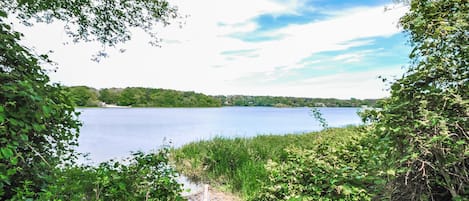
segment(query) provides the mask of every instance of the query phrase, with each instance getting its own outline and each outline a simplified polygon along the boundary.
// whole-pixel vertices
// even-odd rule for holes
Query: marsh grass
[[[293,148],[308,149],[326,142],[333,147],[334,142],[343,142],[348,140],[359,132],[361,128],[357,127],[348,127],[344,128],[332,128],[317,132],[302,134],[276,135],[263,135],[251,138],[232,138],[216,137],[212,139],[191,143],[172,151],[172,158],[179,172],[196,181],[208,182],[238,194],[245,198],[251,197],[261,190],[261,183],[268,179],[268,173],[265,166],[269,161],[276,162],[286,161],[289,156],[287,150]]]

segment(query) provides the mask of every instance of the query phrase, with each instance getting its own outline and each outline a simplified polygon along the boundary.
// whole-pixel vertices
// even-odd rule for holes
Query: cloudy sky
[[[389,0],[362,0],[352,1],[330,0],[200,0],[172,0],[173,4],[178,6],[181,14],[188,15],[181,29],[176,25],[167,27],[158,32],[163,40],[160,47],[154,47],[148,44],[149,38],[140,31],[133,31],[133,40],[119,47],[127,50],[123,53],[113,49],[108,50],[111,56],[98,63],[91,61],[90,57],[100,49],[100,45],[83,43],[64,45],[68,40],[60,23],[45,25],[40,23],[32,28],[15,27],[25,33],[25,45],[34,46],[38,52],[53,51],[51,58],[57,62],[58,71],[50,74],[53,81],[68,85],[85,85],[98,88],[138,86],[193,91],[214,95],[231,95],[236,94],[308,97],[361,98],[378,98],[387,96],[386,87],[377,76],[393,77],[401,75],[407,62],[407,55],[410,49],[406,42],[406,37],[397,26],[398,19],[406,12],[406,7],[394,4]]]

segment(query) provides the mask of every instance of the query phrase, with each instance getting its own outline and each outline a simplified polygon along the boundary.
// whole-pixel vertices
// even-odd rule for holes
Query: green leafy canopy
[[[51,23],[54,19],[65,21],[67,24],[65,27],[66,33],[73,38],[74,42],[87,41],[96,41],[107,46],[113,46],[131,39],[130,28],[140,28],[146,32],[157,42],[156,32],[158,24],[169,25],[171,20],[178,17],[177,8],[170,5],[166,0],[37,0],[33,1],[27,0],[2,0],[0,4],[4,14],[9,13],[13,14],[25,24],[31,25],[31,19],[41,22]]]

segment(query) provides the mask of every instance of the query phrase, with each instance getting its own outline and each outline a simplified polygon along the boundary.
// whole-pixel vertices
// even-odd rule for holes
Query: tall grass
[[[173,151],[172,156],[178,170],[180,172],[194,180],[200,180],[224,187],[246,198],[253,196],[260,191],[261,183],[267,180],[268,174],[265,167],[268,161],[278,162],[285,161],[289,155],[285,149],[294,147],[305,149],[320,145],[323,141],[347,141],[359,133],[361,128],[355,127],[347,127],[345,128],[339,128],[327,129],[323,131],[304,134],[276,135],[266,135],[249,138],[235,138],[231,139],[227,138],[217,137],[211,140],[191,143]]]

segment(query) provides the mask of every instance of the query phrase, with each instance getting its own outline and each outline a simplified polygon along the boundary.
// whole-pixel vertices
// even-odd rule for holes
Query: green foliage
[[[361,100],[353,98],[349,100],[345,100],[330,98],[308,98],[286,97],[262,96],[243,96],[238,95],[234,96],[214,96],[221,101],[224,106],[259,106],[282,107],[354,107],[369,106],[371,107],[376,105],[377,100],[373,99],[369,99]]]
[[[54,184],[49,186],[41,195],[40,200],[140,200],[153,200],[157,201],[164,200],[173,201],[186,199],[181,197],[182,187],[176,180],[177,174],[172,167],[169,166],[168,155],[168,149],[166,148],[156,153],[145,154],[141,152],[133,153],[131,157],[123,161],[111,161],[102,163],[97,166],[73,166],[62,168],[57,168]]]
[[[33,197],[52,181],[50,176],[54,167],[65,162],[70,162],[74,157],[73,149],[77,142],[79,123],[76,118],[76,114],[72,102],[59,85],[49,84],[49,78],[39,66],[39,62],[49,62],[46,55],[38,56],[31,54],[29,50],[19,44],[21,34],[12,30],[10,26],[3,22],[6,14],[0,10],[1,17],[0,22],[0,145],[1,149],[0,160],[0,199],[4,200],[13,198],[20,199],[24,196]]]
[[[464,0],[411,0],[410,5],[410,11],[402,18],[400,22],[404,29],[410,36],[410,41],[413,47],[410,57],[412,63],[406,74],[391,85],[391,97],[383,102],[382,110],[369,113],[369,118],[373,132],[380,139],[379,146],[387,157],[385,167],[392,167],[397,168],[397,175],[389,180],[387,191],[381,196],[393,200],[467,200],[469,196],[469,137],[468,133],[469,123],[469,47],[469,3]]]
[[[308,196],[309,191],[298,192],[290,191],[275,192],[271,191],[272,187],[280,185],[284,187],[299,188],[307,182],[314,184],[311,179],[317,179],[322,178],[323,186],[317,188],[324,188],[323,191],[334,189],[334,187],[325,187],[335,176],[338,181],[334,183],[338,189],[340,185],[354,189],[361,188],[357,194],[369,197],[373,187],[369,187],[367,181],[358,177],[366,174],[364,169],[375,160],[366,160],[368,157],[359,157],[361,153],[367,151],[363,145],[369,144],[360,139],[365,135],[361,128],[349,127],[345,128],[327,129],[321,132],[298,135],[273,136],[259,136],[252,138],[237,138],[231,139],[217,138],[207,141],[202,141],[188,144],[174,151],[173,155],[176,166],[183,174],[195,180],[199,179],[228,187],[232,191],[240,193],[246,198],[253,198],[257,194],[256,200],[280,200],[295,193],[300,193],[304,196]],[[309,165],[319,165],[308,159],[313,155],[336,166],[329,168],[329,172],[314,172],[324,174],[315,176],[306,174],[300,175],[300,171],[307,171],[313,168],[321,168]],[[276,177],[276,172],[281,171],[288,179],[305,181],[294,183]],[[347,149],[348,144],[354,142],[353,148]],[[352,168],[344,168],[350,164]],[[371,156],[369,151],[366,156]],[[337,176],[340,172],[343,176]],[[324,162],[322,167],[326,168]],[[297,153],[291,150],[298,150]],[[330,199],[337,198],[331,196]]]
[[[108,104],[116,104],[122,106],[145,107],[217,107],[221,106],[221,102],[211,97],[200,93],[179,91],[174,90],[150,88],[134,87],[130,87],[123,89],[116,88],[108,89],[103,89],[98,91],[99,95],[99,100]]]
[[[320,124],[323,129],[326,129],[328,126],[326,119],[322,116],[321,112],[316,108],[312,108],[311,111],[311,115],[318,121],[319,121]]]
[[[121,94],[122,89],[116,88],[111,88],[109,89],[105,88],[107,89],[102,89],[98,91],[99,95],[98,100],[107,104],[117,104],[119,100],[120,92]]]
[[[76,106],[80,106],[91,107],[95,107],[99,105],[98,97],[98,91],[95,89],[84,86],[76,86],[72,87],[67,88],[70,92],[71,97]]]
[[[15,13],[17,18],[21,20],[27,25],[31,25],[30,19],[34,19],[37,22],[44,22],[49,23],[56,19],[68,22],[65,28],[67,35],[73,39],[73,42],[85,42],[96,41],[106,46],[113,47],[120,43],[126,42],[131,39],[130,27],[139,28],[148,33],[154,39],[153,44],[157,44],[159,41],[154,30],[158,30],[159,25],[168,25],[170,21],[178,17],[177,8],[173,7],[165,0],[138,0],[120,1],[98,0],[65,0],[43,1],[7,0],[1,0],[0,7],[3,12]],[[100,52],[100,56],[106,56],[104,52]]]
[[[114,104],[122,106],[147,107],[209,107],[232,106],[258,106],[281,107],[347,107],[376,106],[376,100],[372,99],[359,100],[353,98],[349,100],[331,99],[309,98],[283,97],[261,96],[209,96],[200,93],[163,89],[135,87],[121,88],[113,88],[97,90],[86,86],[78,86],[76,87],[70,87],[71,93],[78,106],[97,106],[99,101],[108,104]]]
[[[377,192],[382,191],[384,180],[393,171],[380,172],[378,168],[380,161],[385,160],[382,155],[377,154],[372,147],[370,135],[364,130],[356,129],[341,130],[339,133],[329,129],[317,134],[319,135],[307,148],[299,148],[293,147],[286,150],[288,152],[286,160],[278,162],[270,161],[267,166],[267,170],[269,174],[268,180],[265,181],[261,190],[252,200],[371,200]]]
[[[129,87],[124,89],[118,88],[103,89],[99,90],[84,86],[78,86],[74,87],[69,87],[70,94],[75,101],[76,105],[81,106],[94,107],[99,106],[100,102],[108,104],[115,104],[121,106],[146,107],[220,107],[221,105],[220,101],[212,97],[199,93],[162,89],[135,87]]]
[[[118,104],[121,105],[128,105],[140,107],[218,107],[222,104],[217,100],[209,96],[199,93],[191,92],[187,92],[172,90],[163,89],[143,88],[124,88],[119,97]]]

